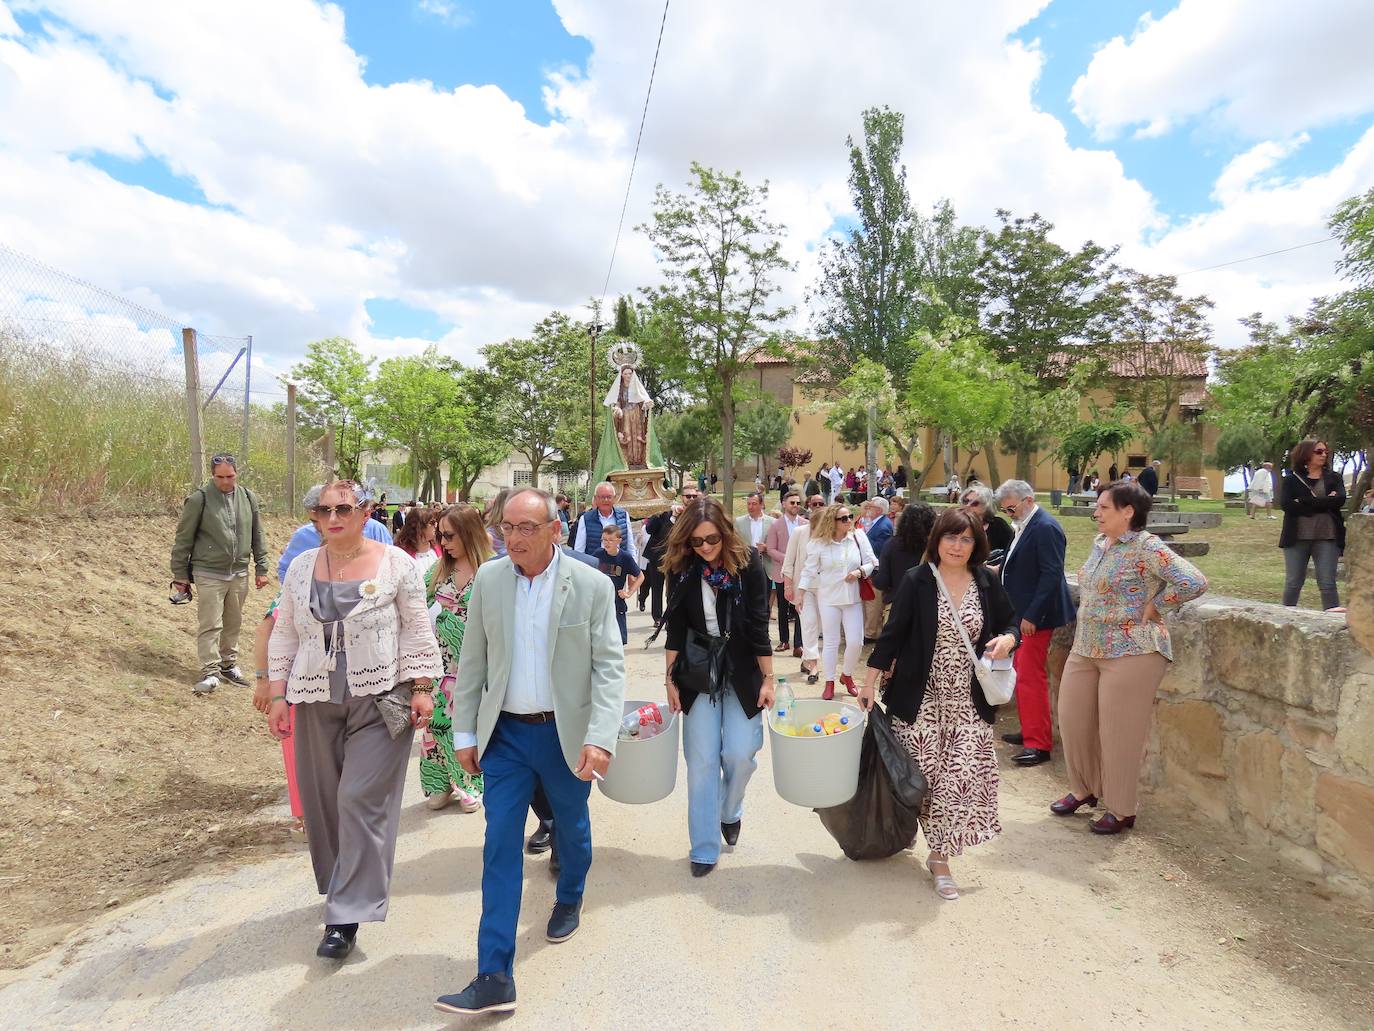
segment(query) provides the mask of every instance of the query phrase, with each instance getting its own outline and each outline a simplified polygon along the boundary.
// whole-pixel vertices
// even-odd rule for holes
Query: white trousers
[[[819,657],[820,637],[820,616],[816,591],[804,591],[802,595],[802,603],[800,609],[800,620],[803,648],[803,661],[813,662]]]
[[[852,675],[857,669],[863,646],[864,618],[862,602],[855,602],[844,606],[819,605],[824,643],[822,651],[822,659],[825,681],[836,681],[836,666],[839,650],[840,635],[842,627],[845,640],[845,651],[840,673]]]

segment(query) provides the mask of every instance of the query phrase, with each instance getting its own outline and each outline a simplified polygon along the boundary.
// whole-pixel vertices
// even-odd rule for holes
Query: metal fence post
[[[286,439],[285,443],[286,461],[286,479],[287,513],[294,516],[296,497],[296,472],[295,459],[296,437],[296,384],[288,381],[287,386],[286,419]]]
[[[240,454],[239,458],[241,466],[247,466],[249,462],[249,432],[251,385],[252,335],[248,335],[246,343],[245,365],[245,384]]]
[[[205,474],[200,418],[197,334],[194,328],[184,327],[182,333],[184,359],[187,420],[191,469],[191,485],[193,489],[201,483]]]

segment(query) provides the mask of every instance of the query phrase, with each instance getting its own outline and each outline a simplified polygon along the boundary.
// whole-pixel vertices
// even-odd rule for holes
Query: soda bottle
[[[650,703],[626,714],[622,721],[618,736],[621,740],[634,739],[643,740],[655,735],[663,728],[665,721],[663,712],[659,705]]]
[[[826,735],[832,735],[840,732],[843,728],[841,725],[841,716],[837,713],[830,713],[823,717],[820,724]]]
[[[784,676],[778,676],[777,681],[773,720],[773,724],[779,733],[790,736],[796,736],[798,725],[798,720],[794,711],[795,703],[795,696]]]

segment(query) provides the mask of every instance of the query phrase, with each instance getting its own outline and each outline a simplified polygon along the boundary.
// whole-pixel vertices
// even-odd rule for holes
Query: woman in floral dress
[[[1007,659],[1020,640],[1013,608],[999,580],[983,566],[989,547],[980,518],[966,509],[946,509],[936,520],[929,534],[924,564],[907,571],[896,591],[891,615],[868,661],[869,669],[859,704],[871,708],[879,675],[890,672],[883,694],[894,729],[930,784],[919,818],[930,852],[927,865],[941,899],[958,899],[958,887],[950,873],[949,860],[970,847],[993,839],[1001,830],[998,813],[998,767],[992,736],[995,708],[987,703],[954,620],[959,619],[978,654]],[[943,581],[949,599],[936,582],[937,575]]]
[[[428,601],[439,606],[434,625],[444,666],[444,675],[435,691],[433,718],[421,738],[420,774],[422,787],[430,809],[443,809],[455,796],[462,811],[471,813],[481,807],[482,775],[468,775],[454,759],[452,724],[453,703],[451,686],[457,671],[471,594],[477,567],[492,556],[491,544],[480,514],[470,507],[452,506],[439,515],[436,537],[444,556],[429,570],[426,579]]]

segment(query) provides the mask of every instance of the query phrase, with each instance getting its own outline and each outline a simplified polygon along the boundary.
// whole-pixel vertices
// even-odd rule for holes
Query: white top
[[[1273,489],[1272,473],[1268,470],[1262,467],[1255,471],[1250,483],[1250,491],[1254,493],[1271,494]]]
[[[750,531],[751,537],[750,542],[754,547],[758,547],[762,544],[765,534],[765,519],[762,515],[756,519],[755,518],[746,516],[746,520],[750,525]]]
[[[703,577],[701,583],[702,601],[706,628],[709,635],[715,637],[720,636],[720,629],[716,611],[716,592]]]
[[[1005,571],[1010,559],[1029,524],[1040,510],[1038,505],[1033,504],[1029,513],[1019,520],[1013,520],[1015,532],[1013,540],[1007,549],[1000,568]]]
[[[554,548],[552,560],[543,572],[532,579],[521,574],[516,566],[511,566],[517,578],[514,607],[512,653],[503,711],[526,714],[554,711],[553,694],[549,675],[548,626],[558,566],[561,559],[559,549]]]
[[[858,581],[845,581],[847,573],[859,569],[864,577],[870,576],[878,564],[865,533],[852,531],[840,541],[809,540],[800,585],[805,590],[818,590],[818,600],[821,605],[840,606],[860,603]]]
[[[838,490],[843,487],[844,479],[844,472],[837,466],[833,466],[830,470],[828,474],[833,490]]]

